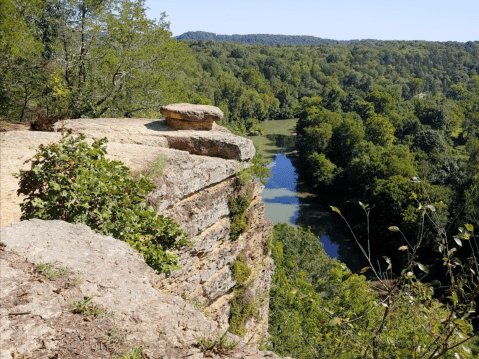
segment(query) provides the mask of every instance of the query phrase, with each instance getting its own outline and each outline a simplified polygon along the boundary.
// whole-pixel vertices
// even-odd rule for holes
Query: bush
[[[240,286],[247,281],[251,274],[251,269],[248,268],[244,255],[239,255],[233,262],[231,266],[232,275],[236,280],[236,287]]]
[[[236,290],[233,297],[230,302],[231,306],[229,322],[230,325],[228,330],[232,333],[239,336],[244,336],[247,332],[245,325],[245,321],[250,317],[254,316],[256,320],[260,320],[258,309],[259,307],[259,300],[252,291],[246,288],[241,288]]]
[[[427,153],[431,153],[434,149],[440,152],[445,152],[447,148],[443,138],[440,132],[433,130],[428,129],[423,131],[416,133],[414,137],[414,146],[422,150]]]
[[[146,204],[146,195],[155,187],[151,180],[140,175],[138,179],[133,179],[129,170],[122,162],[105,159],[106,150],[103,146],[108,139],[95,140],[91,147],[84,141],[84,134],[74,138],[68,135],[59,142],[47,146],[41,145],[36,155],[28,161],[32,163],[31,170],[21,172],[18,194],[23,194],[27,196],[22,205],[22,220],[34,218],[63,220],[72,223],[83,223],[98,232],[124,241],[142,254],[147,264],[158,273],[170,274],[172,270],[178,269],[178,255],[170,251],[178,250],[189,243],[187,234],[169,218],[156,214],[154,210]]]

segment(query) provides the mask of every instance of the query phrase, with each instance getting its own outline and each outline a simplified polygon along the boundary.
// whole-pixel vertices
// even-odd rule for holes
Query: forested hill
[[[329,39],[306,35],[287,35],[265,34],[251,34],[241,35],[237,34],[229,35],[219,35],[214,33],[201,31],[190,31],[175,37],[178,40],[192,40],[215,41],[229,42],[250,44],[277,45],[310,45],[333,44],[348,44],[365,43],[388,42],[384,40],[368,39],[337,40]],[[479,41],[470,41],[465,43],[451,42],[446,43],[464,44],[465,47],[469,47],[479,43]],[[421,42],[422,41],[408,41],[408,43]]]
[[[340,40],[326,39],[312,36],[300,35],[283,35],[261,34],[254,34],[240,35],[236,34],[232,35],[218,35],[214,33],[199,31],[190,31],[176,37],[179,40],[193,40],[218,41],[253,44],[274,45],[286,44],[291,45],[309,45],[332,44],[348,44],[362,42],[375,42],[380,40],[369,39],[363,40],[345,40],[347,41]]]

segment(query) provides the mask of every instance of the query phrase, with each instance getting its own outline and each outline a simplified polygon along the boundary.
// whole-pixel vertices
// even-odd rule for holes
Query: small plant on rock
[[[227,336],[227,332],[222,333],[221,336],[219,332],[217,334],[217,338],[210,339],[204,336],[200,337],[197,337],[197,345],[202,351],[207,356],[213,354],[221,355],[225,355],[231,352],[236,347],[238,343],[234,340],[228,342]]]
[[[238,256],[233,262],[231,266],[232,275],[236,280],[236,287],[240,286],[247,281],[251,274],[251,269],[247,266],[246,261],[244,255],[238,255]]]
[[[40,263],[36,264],[36,268],[39,273],[44,277],[48,278],[49,279],[53,279],[59,276],[67,275],[70,271],[70,269],[68,268],[62,268],[58,270],[54,270],[52,269],[56,262],[52,262],[54,263]]]
[[[245,326],[245,322],[248,318],[253,316],[256,320],[260,320],[259,311],[259,299],[255,296],[253,292],[247,288],[238,288],[235,292],[233,297],[230,302],[231,306],[229,322],[230,326],[228,330],[232,333],[242,337],[248,332]]]
[[[158,273],[170,274],[172,270],[178,269],[178,255],[173,252],[190,243],[187,234],[175,223],[170,218],[159,215],[146,203],[146,196],[155,186],[151,180],[140,175],[138,179],[132,178],[130,171],[122,162],[105,159],[107,139],[94,140],[90,147],[85,141],[85,134],[75,138],[69,134],[57,143],[46,146],[41,145],[37,153],[31,160],[31,170],[21,171],[18,194],[27,195],[22,207],[22,220],[34,218],[47,219],[58,219],[73,223],[83,223],[98,232],[124,241],[143,255],[145,262]]]
[[[74,313],[78,313],[87,316],[91,315],[98,316],[102,314],[103,314],[103,309],[98,305],[94,305],[91,303],[93,296],[93,295],[82,301],[80,302],[74,301],[71,305],[73,309]]]

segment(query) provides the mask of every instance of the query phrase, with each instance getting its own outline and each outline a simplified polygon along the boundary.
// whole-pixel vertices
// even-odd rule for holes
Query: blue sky
[[[260,1],[244,0],[240,1],[216,0],[211,1],[185,0],[146,0],[146,6],[150,8],[147,16],[159,19],[161,12],[165,11],[171,24],[170,30],[176,36],[188,31],[205,31],[220,34],[250,34],[261,33],[266,34],[307,35],[342,40],[371,38],[385,40],[471,41],[479,39],[479,0],[403,0],[399,1],[381,0],[330,0]]]

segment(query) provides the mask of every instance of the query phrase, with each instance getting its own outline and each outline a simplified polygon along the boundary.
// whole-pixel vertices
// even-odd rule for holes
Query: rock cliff
[[[232,263],[241,255],[252,274],[241,288],[246,288],[249,297],[254,299],[257,311],[256,316],[250,315],[245,320],[247,332],[243,340],[254,344],[266,335],[268,311],[268,293],[274,265],[269,257],[266,243],[271,224],[264,216],[264,208],[260,196],[262,185],[258,183],[250,184],[252,200],[247,212],[248,230],[235,241],[230,238],[231,215],[227,199],[239,189],[235,185],[235,174],[246,166],[255,153],[251,141],[235,136],[225,129],[216,125],[209,131],[176,130],[166,126],[164,122],[145,119],[82,119],[66,121],[55,128],[61,132],[69,129],[76,133],[84,133],[90,138],[108,137],[107,151],[109,158],[121,160],[134,171],[143,171],[158,158],[164,159],[165,165],[160,176],[153,179],[157,186],[148,199],[158,212],[171,217],[188,232],[194,244],[181,252],[181,269],[168,278],[155,275],[143,262],[134,264],[144,272],[134,274],[143,287],[133,300],[119,292],[106,295],[102,289],[111,279],[96,278],[92,287],[76,289],[78,296],[88,296],[99,292],[98,303],[114,311],[115,299],[142,308],[144,317],[137,322],[133,314],[127,312],[118,323],[125,324],[132,333],[148,332],[151,322],[146,319],[151,313],[154,323],[174,321],[174,315],[181,317],[173,330],[166,326],[145,336],[151,345],[152,336],[161,337],[160,332],[180,329],[170,345],[166,339],[153,352],[161,357],[178,357],[178,352],[167,354],[169,349],[193,350],[194,357],[202,357],[200,352],[192,347],[200,333],[228,330],[232,298],[238,289],[231,268]],[[24,166],[23,162],[32,156],[39,145],[58,141],[62,135],[58,133],[15,131],[0,134],[1,156],[1,225],[6,226],[19,220],[21,199],[16,196],[17,180],[11,175]],[[82,267],[81,258],[72,258],[80,251],[71,250],[72,262],[54,248],[58,245],[47,245],[48,250],[41,258],[37,254],[44,250],[39,238],[34,239],[35,228],[44,227],[43,236],[57,242],[55,234],[63,231],[86,231],[86,229],[60,222],[27,221],[2,229],[2,242],[7,234],[24,232],[23,248],[16,239],[7,243],[6,249],[28,263],[53,262],[80,272]],[[111,253],[109,261],[101,271],[113,274],[118,279],[124,277],[118,271],[123,260],[113,259],[120,255],[117,248],[130,249],[125,243],[109,238],[111,249],[97,249],[103,253]],[[18,264],[7,262],[2,262],[2,276],[4,267],[20,271],[8,278],[18,277],[20,281],[28,281],[28,276]],[[72,246],[84,246],[88,236],[96,238],[90,242],[95,244],[100,236],[90,232],[84,239],[77,238]],[[18,317],[2,313],[2,331],[4,327],[3,317],[12,320]],[[129,338],[135,342],[141,335],[130,334]],[[251,357],[263,357],[270,354],[259,352]],[[104,262],[108,255],[97,257],[97,261]],[[6,294],[2,292],[2,306],[5,299],[13,289]],[[145,292],[151,293],[149,299],[141,298]],[[120,290],[126,291],[134,280]],[[188,326],[189,318],[196,324]],[[244,345],[245,350],[256,350]],[[166,321],[162,316],[172,316]],[[24,310],[16,307],[15,312]]]

